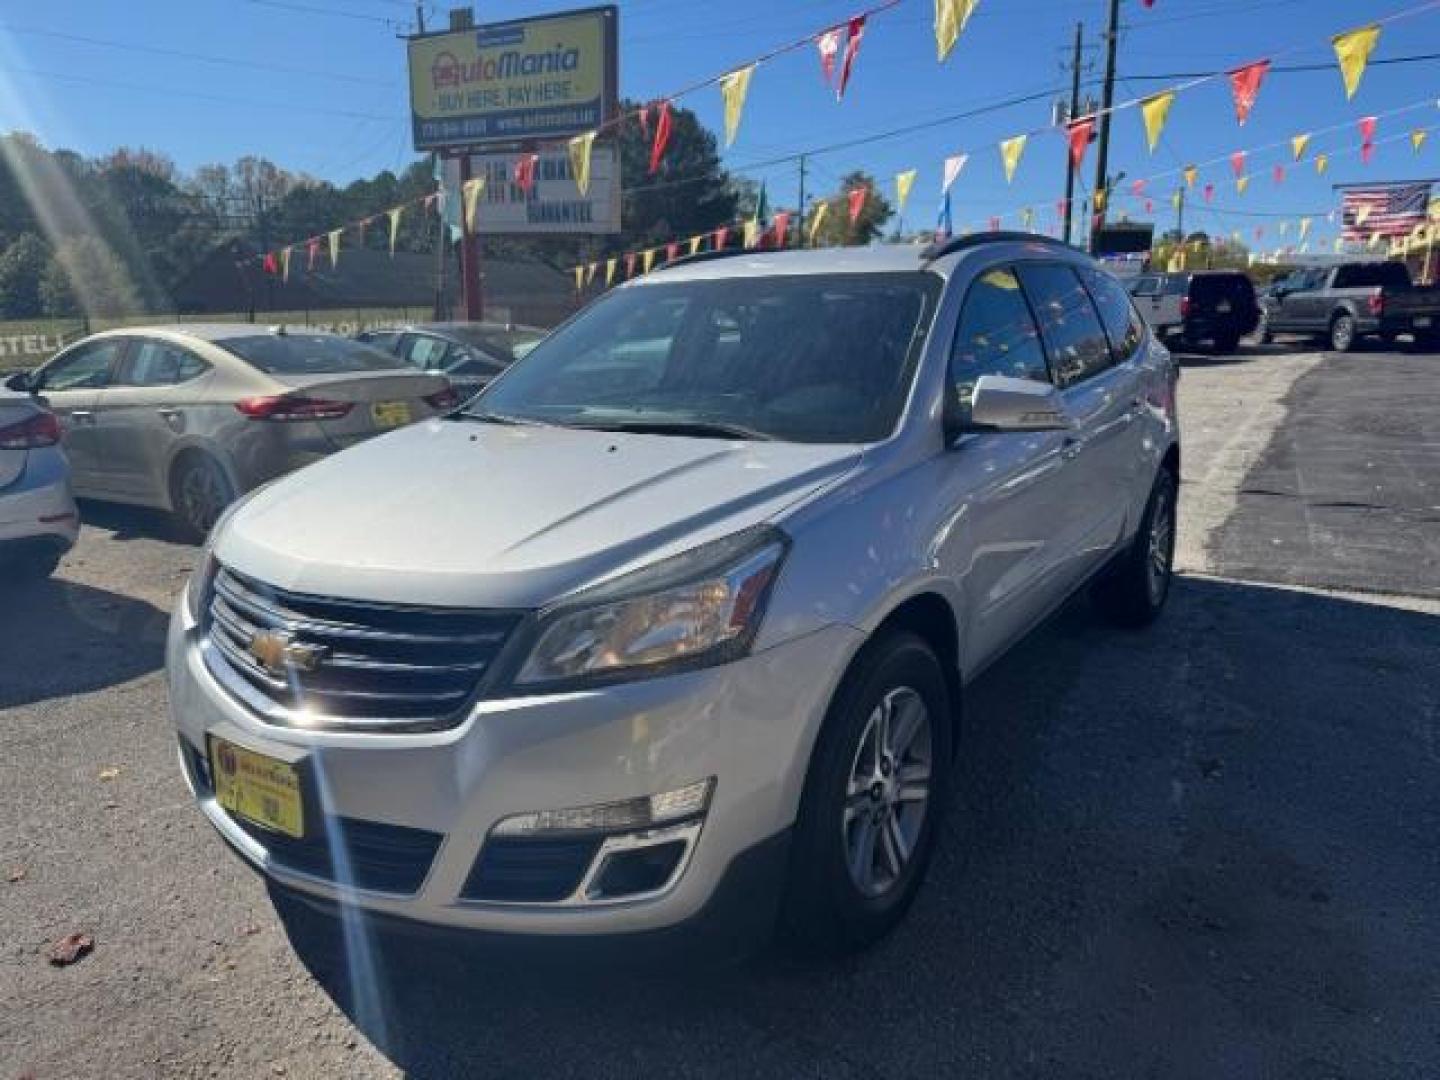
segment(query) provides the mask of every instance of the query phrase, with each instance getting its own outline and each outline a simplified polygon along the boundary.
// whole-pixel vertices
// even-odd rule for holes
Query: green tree
[[[144,310],[141,294],[127,266],[105,242],[94,236],[78,236],[64,241],[58,246],[41,280],[40,293],[45,313],[54,316],[86,315],[111,317],[135,314]]]
[[[816,242],[818,246],[864,246],[882,236],[884,224],[894,215],[889,203],[879,191],[873,177],[862,171],[855,171],[842,178],[839,191],[821,200],[829,203],[829,209],[821,223]],[[863,186],[867,191],[863,205],[854,223],[850,222],[848,200],[851,192]],[[812,207],[806,221],[806,242],[809,242],[809,223],[813,221],[816,210]]]
[[[0,253],[0,317],[11,319],[34,318],[42,313],[40,283],[50,259],[50,252],[41,238],[31,231],[21,234]]]

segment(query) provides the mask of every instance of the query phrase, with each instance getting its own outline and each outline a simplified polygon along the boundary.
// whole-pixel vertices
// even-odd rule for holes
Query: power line
[[[374,23],[393,28],[401,28],[403,24],[395,19],[381,16],[293,2],[289,0],[242,0],[249,4],[302,13]]]
[[[188,51],[94,37],[42,28],[0,22],[0,29],[15,34],[38,36],[120,50],[194,60],[200,62],[310,76],[362,84],[394,86],[392,81],[292,65],[284,65]]]
[[[1280,74],[1322,72],[1333,72],[1336,66],[1334,61],[1297,64],[1270,67],[1268,74]],[[1407,64],[1440,60],[1440,53],[1423,53],[1391,58],[1371,59],[1366,67],[1374,67],[1397,64]],[[1173,72],[1169,73],[1139,74],[1127,74],[1125,78],[1132,81],[1167,81],[1175,79],[1198,78],[1213,73],[1207,72]]]

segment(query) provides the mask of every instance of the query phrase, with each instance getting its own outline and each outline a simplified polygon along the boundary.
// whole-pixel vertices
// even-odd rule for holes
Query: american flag
[[[1426,221],[1431,189],[1429,182],[1349,189],[1344,192],[1342,201],[1343,229],[1342,235],[1345,240],[1364,241],[1376,234],[1389,238],[1406,236]]]

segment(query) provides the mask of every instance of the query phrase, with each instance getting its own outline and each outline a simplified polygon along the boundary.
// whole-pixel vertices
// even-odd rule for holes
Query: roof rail
[[[1019,231],[989,231],[974,233],[929,245],[920,251],[920,258],[927,264],[945,256],[972,249],[989,243],[1002,242],[1026,242],[1037,243],[1077,250],[1067,243],[1050,236]]]
[[[727,247],[718,251],[713,250],[700,252],[692,255],[687,254],[666,263],[659,269],[666,269],[677,266],[687,265],[743,255],[752,255],[773,254],[783,251],[789,251],[795,249],[753,248],[746,248],[742,246]]]

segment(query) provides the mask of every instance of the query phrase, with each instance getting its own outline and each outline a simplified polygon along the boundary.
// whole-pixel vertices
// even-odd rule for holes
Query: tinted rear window
[[[1344,266],[1337,272],[1334,288],[1368,288],[1383,287],[1395,289],[1403,289],[1411,285],[1408,270],[1402,264],[1391,262],[1378,262],[1369,264],[1355,264]]]
[[[327,335],[290,334],[286,333],[222,339],[215,343],[266,374],[286,376],[355,373],[380,370],[394,370],[402,365],[397,358],[366,344],[343,338]]]
[[[1253,286],[1247,276],[1236,274],[1224,275],[1201,275],[1194,278],[1191,283],[1190,294],[1194,300],[1233,299],[1244,300],[1253,297],[1254,291]]]

